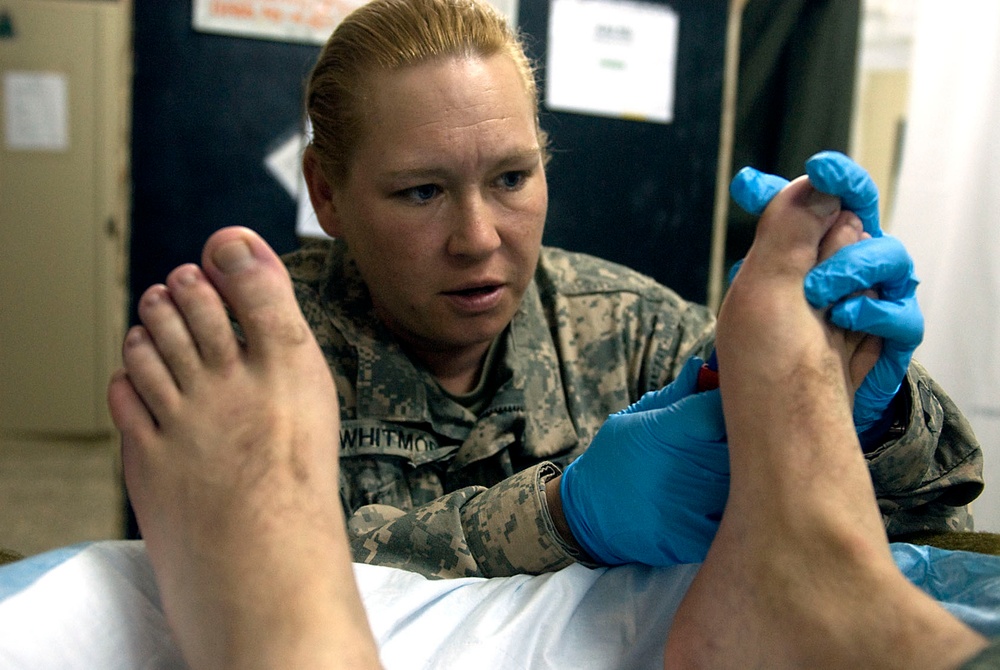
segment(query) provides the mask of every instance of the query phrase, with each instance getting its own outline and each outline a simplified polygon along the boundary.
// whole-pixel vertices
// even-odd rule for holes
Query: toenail
[[[143,295],[142,300],[148,305],[153,305],[158,303],[162,300],[163,296],[162,292],[159,287],[152,287]]]
[[[253,258],[250,247],[246,241],[242,239],[238,239],[221,245],[214,250],[212,254],[212,259],[217,267],[225,274],[232,274],[245,269],[251,265]]]
[[[839,212],[841,207],[841,202],[839,198],[813,189],[808,193],[806,205],[816,216],[824,219]]]
[[[127,347],[132,347],[141,344],[145,341],[145,332],[143,328],[138,326],[134,326],[128,331],[124,340],[124,345]]]
[[[186,286],[195,283],[197,276],[196,271],[192,268],[184,268],[179,270],[176,277],[179,284]]]

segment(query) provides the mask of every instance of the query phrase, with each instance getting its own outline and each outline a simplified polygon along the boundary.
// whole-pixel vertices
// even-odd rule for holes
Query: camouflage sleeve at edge
[[[387,505],[370,505],[359,508],[348,521],[348,530],[353,561],[397,568],[418,573],[430,578],[445,578],[483,576],[469,550],[462,530],[461,511],[462,506],[486,489],[482,487],[466,487],[407,512]]]
[[[408,512],[384,505],[371,505],[360,508],[348,521],[353,561],[400,568],[422,574],[430,578],[491,577],[555,571],[576,562],[572,550],[559,538],[545,504],[543,486],[560,472],[553,464],[543,463],[520,472],[491,488],[469,487],[458,490]]]
[[[913,362],[907,376],[911,402],[909,424],[905,434],[868,455],[871,473],[888,533],[892,536],[919,531],[963,531],[972,529],[972,521],[967,506],[983,489],[983,458],[980,446],[967,420],[951,399],[917,362]]]
[[[542,463],[518,473],[488,490],[464,507],[462,514],[463,523],[472,553],[485,576],[492,577],[520,574],[537,574],[559,570],[579,560],[578,553],[569,547],[557,534],[545,501],[545,484],[559,474],[559,469],[549,463]]]

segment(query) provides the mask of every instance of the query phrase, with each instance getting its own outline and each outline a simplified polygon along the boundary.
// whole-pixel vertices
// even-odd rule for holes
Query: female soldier
[[[694,355],[707,358],[712,346],[714,317],[648,278],[609,262],[540,245],[547,206],[545,133],[539,128],[535,80],[522,46],[502,18],[485,3],[473,0],[376,0],[353,13],[336,29],[320,55],[309,82],[306,105],[315,135],[303,158],[307,184],[319,223],[334,240],[310,244],[285,258],[301,307],[326,356],[338,388],[341,420],[341,489],[355,560],[404,567],[435,576],[493,576],[556,570],[576,560],[596,563],[697,561],[704,557],[727,496],[728,461],[717,397],[710,394],[702,409],[706,428],[693,428],[689,447],[702,457],[697,475],[685,480],[683,454],[650,453],[644,441],[601,428],[608,417],[675,378]],[[906,251],[893,261],[855,256],[811,285],[826,304],[885,281],[872,273],[893,270],[900,294],[882,302],[880,316],[897,304],[905,306],[907,329],[875,330],[885,319],[853,320],[849,327],[884,337],[883,353],[854,400],[870,468],[889,533],[968,528],[966,505],[981,489],[981,454],[968,425],[944,393],[909,359],[921,328]],[[864,172],[862,185],[842,179],[830,192],[849,201],[872,187]],[[826,155],[817,169],[856,177],[854,163]],[[669,541],[649,536],[666,518],[680,525]],[[566,480],[559,469],[586,452]],[[862,275],[864,287],[836,280]],[[859,211],[875,238],[882,233]]]

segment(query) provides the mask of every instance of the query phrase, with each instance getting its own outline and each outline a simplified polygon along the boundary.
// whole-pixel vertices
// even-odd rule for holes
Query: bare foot
[[[716,333],[720,378],[730,448],[732,480],[729,499],[718,534],[673,623],[666,648],[665,668],[727,668],[866,667],[953,668],[985,646],[985,640],[956,620],[901,576],[890,554],[868,472],[853,427],[850,408],[852,359],[864,342],[833,328],[804,301],[802,278],[817,261],[824,236],[843,219],[836,199],[815,192],[806,179],[799,179],[777,196],[760,221],[754,244],[724,301]]]
[[[377,653],[353,579],[338,488],[339,415],[336,392],[325,361],[300,312],[282,262],[259,236],[246,229],[230,228],[215,233],[205,245],[202,267],[187,264],[172,271],[165,284],[149,288],[138,303],[142,325],[129,330],[123,346],[124,369],[114,375],[107,391],[113,419],[123,436],[123,460],[126,483],[162,594],[166,614],[186,660],[194,668],[257,667],[378,667]],[[228,306],[242,328],[246,345],[237,342],[224,306]]]

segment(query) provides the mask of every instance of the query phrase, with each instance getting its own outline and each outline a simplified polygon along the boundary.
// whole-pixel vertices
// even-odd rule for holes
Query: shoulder
[[[344,313],[349,303],[342,294],[346,290],[345,286],[346,282],[343,274],[345,262],[344,245],[336,240],[326,239],[312,239],[304,242],[300,248],[281,257],[288,271],[299,305],[314,331],[319,331],[330,326],[335,321],[345,321]],[[331,292],[331,286],[337,287],[339,293],[335,296]]]
[[[304,242],[300,248],[281,257],[287,269],[296,292],[300,300],[323,302],[327,309],[333,309],[336,304],[344,308],[365,310],[368,306],[364,302],[368,294],[354,264],[349,258],[346,246],[343,241],[334,239],[312,239]]]
[[[650,277],[625,266],[587,254],[569,251],[553,247],[543,247],[536,276],[540,292],[557,294],[567,297],[579,297],[606,294],[631,294],[652,301],[684,302],[679,295]]]
[[[312,239],[304,242],[299,249],[285,254],[281,258],[287,269],[293,282],[297,284],[317,284],[328,270],[330,255],[334,245],[333,241],[328,239]]]

